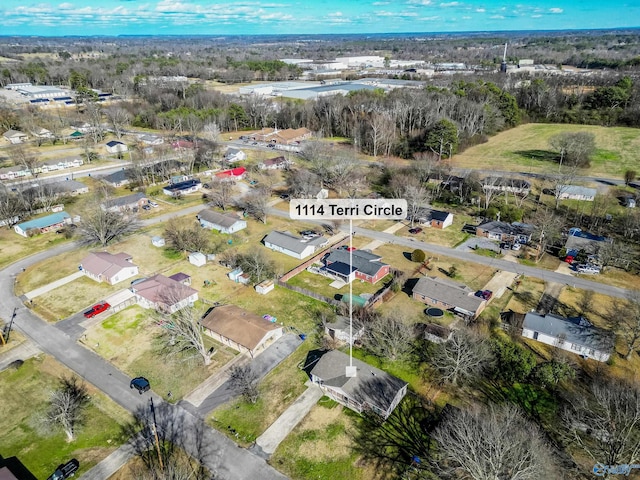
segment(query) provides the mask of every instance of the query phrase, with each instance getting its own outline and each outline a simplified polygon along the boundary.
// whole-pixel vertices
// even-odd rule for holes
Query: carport
[[[115,313],[137,303],[137,299],[134,293],[127,289],[125,289],[105,298],[105,301],[111,305],[110,312]]]

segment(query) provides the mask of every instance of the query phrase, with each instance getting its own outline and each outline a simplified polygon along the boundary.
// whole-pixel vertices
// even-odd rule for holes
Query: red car
[[[104,302],[95,305],[89,310],[83,313],[86,318],[91,318],[105,311],[110,308],[110,304],[106,303],[108,302]]]

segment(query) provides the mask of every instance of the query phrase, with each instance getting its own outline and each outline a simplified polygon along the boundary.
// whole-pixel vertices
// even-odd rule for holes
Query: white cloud
[[[329,13],[328,16],[331,17],[341,17],[343,16],[342,12],[338,11],[339,12]]]
[[[550,12],[556,14],[563,13],[563,9],[561,8],[554,7],[549,9]]]
[[[452,7],[460,5],[460,3],[456,1],[451,1],[453,2],[444,2],[439,4],[440,7]]]
[[[390,4],[392,2],[386,1],[377,1],[372,3],[372,6],[382,6]]]
[[[477,8],[475,11],[479,13],[483,13],[487,11],[483,8]]]
[[[543,16],[539,14],[535,14],[530,16],[532,17],[530,18],[540,18]]]
[[[493,15],[489,17],[492,19],[502,19],[506,18],[502,15]]]
[[[438,16],[432,16],[428,17],[422,17],[418,20],[423,21],[435,21],[440,19],[440,17]]]
[[[431,4],[433,2],[430,0],[408,0],[407,3],[409,4],[418,5],[422,5],[426,6]]]

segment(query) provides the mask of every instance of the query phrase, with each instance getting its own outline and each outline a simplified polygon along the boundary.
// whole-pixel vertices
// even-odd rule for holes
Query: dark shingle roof
[[[444,303],[458,307],[471,312],[476,312],[484,300],[471,294],[473,291],[466,286],[449,280],[433,277],[424,277],[419,279],[412,291],[419,294]]]
[[[140,192],[132,194],[122,197],[115,198],[107,201],[103,204],[108,208],[113,207],[120,207],[124,206],[131,205],[138,202],[143,199],[146,199],[147,197],[144,193]]]
[[[375,276],[380,269],[387,265],[379,260],[381,257],[365,250],[354,250],[351,252],[341,249],[333,250],[326,259],[326,263],[340,262],[349,265],[350,253],[352,254],[352,259],[353,265],[357,270],[366,275]]]
[[[228,214],[223,214],[210,209],[204,209],[197,214],[197,218],[208,222],[214,225],[219,226],[223,228],[229,228],[242,219],[234,215]]]
[[[614,335],[610,332],[593,326],[585,319],[581,317],[573,318],[566,318],[551,314],[542,315],[535,312],[530,312],[525,315],[523,323],[523,328],[538,332],[543,333],[555,338],[562,338],[567,342],[607,352],[610,352],[613,347],[614,339]]]
[[[397,394],[407,383],[383,371],[353,357],[353,364],[357,369],[357,377],[346,377],[346,368],[349,364],[349,356],[337,350],[332,350],[323,355],[313,368],[311,374],[321,379],[325,385],[337,387],[359,402],[374,405],[386,411],[390,408]]]

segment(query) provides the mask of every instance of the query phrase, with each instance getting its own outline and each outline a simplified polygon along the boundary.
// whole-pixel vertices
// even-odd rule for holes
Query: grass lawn
[[[634,128],[552,124],[525,124],[491,137],[487,143],[475,146],[453,157],[452,165],[459,168],[477,168],[479,164],[484,169],[529,172],[546,172],[557,168],[554,154],[549,146],[549,139],[554,135],[565,132],[588,132],[594,134],[597,150],[591,162],[591,168],[585,171],[584,175],[621,178],[627,169],[636,169],[640,161],[640,130]]]
[[[344,295],[349,293],[349,287],[346,283],[342,288],[337,289],[329,285],[335,280],[318,274],[315,274],[304,270],[286,282],[290,285],[301,287],[329,298],[335,298],[335,294]],[[384,285],[386,279],[382,279],[374,285],[367,282],[355,279],[352,283],[352,291],[354,295],[359,295],[363,293],[373,294]]]
[[[342,406],[323,397],[304,419],[280,445],[269,461],[272,465],[294,480],[332,480],[336,479],[367,480],[378,478],[378,474],[372,466],[358,467],[358,456],[352,449],[353,433],[357,419],[354,415],[344,414]]]
[[[155,339],[161,330],[154,322],[151,311],[145,310],[138,306],[133,306],[111,316],[102,322],[93,326],[86,331],[85,345],[132,377],[141,376],[148,378],[154,391],[169,401],[177,401],[196,387],[230,360],[237,353],[204,336],[206,346],[215,346],[217,353],[213,356],[211,365],[205,367],[199,356],[191,359],[169,358],[160,352],[161,344]],[[172,391],[172,398],[168,399],[166,394]]]
[[[455,214],[453,224],[445,229],[441,229],[430,227],[421,227],[423,232],[416,234],[411,234],[407,231],[411,228],[410,224],[396,232],[397,235],[415,239],[419,241],[440,245],[448,247],[453,247],[461,243],[471,236],[470,234],[463,232],[462,227],[467,223],[473,223],[473,217],[463,214]]]
[[[0,437],[0,451],[6,457],[15,455],[28,467],[37,478],[47,478],[59,464],[76,457],[80,463],[80,475],[108,455],[123,442],[120,433],[120,426],[130,420],[128,413],[90,385],[87,384],[91,398],[91,404],[87,410],[85,424],[79,429],[76,439],[70,443],[66,443],[66,435],[60,432],[51,432],[44,435],[36,426],[38,417],[46,410],[49,392],[55,387],[58,379],[63,376],[68,376],[72,373],[49,356],[42,354],[26,361],[18,370],[11,369],[0,372],[0,402],[6,414],[0,419],[0,427],[3,433]]]
[[[544,292],[545,284],[543,280],[533,277],[524,277],[520,276],[519,281],[521,282],[519,286],[513,285],[514,291],[504,309],[520,313],[526,313],[536,308]],[[508,296],[506,292],[504,296]]]
[[[307,388],[304,384],[308,379],[306,373],[297,366],[304,361],[308,353],[306,348],[300,347],[266,376],[259,385],[260,393],[259,399],[256,404],[251,404],[239,398],[214,410],[208,421],[211,426],[230,436],[233,440],[246,447],[255,441]],[[230,434],[229,426],[237,431],[238,437]]]
[[[4,227],[0,229],[0,268],[3,268],[12,263],[20,259],[39,252],[69,241],[62,235],[51,233],[42,234],[27,238],[17,234],[14,230]]]

